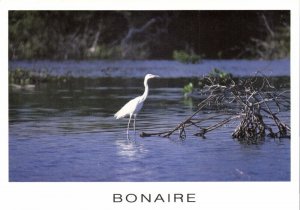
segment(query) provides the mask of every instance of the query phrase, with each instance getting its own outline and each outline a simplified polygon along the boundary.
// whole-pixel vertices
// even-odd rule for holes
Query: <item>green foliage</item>
[[[221,69],[214,68],[209,74],[208,76],[210,77],[219,78],[222,80],[226,80],[227,79],[232,78],[232,74],[230,73],[225,72],[224,70],[219,70]]]
[[[40,38],[44,35],[48,35],[45,30],[44,34],[40,29],[44,23],[43,21],[37,12],[35,13],[31,11],[22,12],[10,11],[9,14],[9,39],[10,37],[9,51],[10,57],[15,57],[18,55],[22,55],[22,57],[26,59],[38,56],[46,50],[45,46],[45,42],[49,39],[47,36],[42,39]]]
[[[14,71],[9,71],[9,83],[12,84],[23,85],[27,85],[32,83],[32,74],[30,72],[26,71],[23,70],[18,68]]]
[[[275,59],[289,57],[290,30],[289,25],[290,11],[262,11],[272,23],[272,28],[274,33],[262,35],[263,26],[259,24],[256,11],[150,11],[39,11],[21,10],[15,11],[9,10],[9,59],[130,59],[174,59],[183,63],[198,63],[203,56],[198,54],[203,53],[211,59],[218,58],[235,58],[242,55],[247,58]],[[241,32],[231,29],[247,24]],[[258,39],[251,39],[251,37],[261,37]],[[212,31],[211,25],[216,25]],[[228,50],[234,47],[238,50]],[[245,45],[248,47],[244,53]],[[211,16],[216,17],[211,20]],[[234,22],[231,17],[234,17]]]
[[[207,85],[211,83],[212,82],[217,83],[221,85],[229,85],[230,82],[234,80],[233,75],[230,73],[226,72],[226,71],[215,68],[213,68],[209,74],[205,77],[200,79],[198,83],[199,87],[202,88]]]
[[[107,11],[100,12],[96,11],[9,11],[9,55],[10,59],[74,59],[99,58],[114,58],[120,55],[120,50],[110,43],[120,39],[120,36],[124,34],[125,25],[121,15],[117,12]],[[118,23],[123,24],[117,28],[113,27]]]
[[[190,82],[190,83],[184,86],[183,89],[184,95],[185,97],[189,95],[193,92],[194,88],[194,86],[192,82]]]
[[[18,68],[13,70],[9,70],[9,85],[12,87],[19,89],[27,89],[27,87],[33,87],[40,84],[41,83],[55,82],[59,83],[59,84],[68,82],[72,80],[72,76],[67,73],[66,75],[53,76],[49,74],[47,70],[39,71],[34,71]]]
[[[201,58],[201,56],[194,53],[190,53],[190,54],[182,50],[176,50],[174,51],[173,52],[173,59],[174,59],[180,62],[185,63],[190,63],[194,64],[200,62]]]
[[[200,79],[199,80],[197,85],[196,83],[196,86],[191,82],[183,87],[183,92],[185,97],[186,97],[190,95],[194,92],[196,88],[202,89],[205,86],[209,84],[213,81],[213,82],[217,82],[222,85],[228,85],[229,82],[233,80],[233,75],[222,70],[215,68],[214,68],[207,76]]]

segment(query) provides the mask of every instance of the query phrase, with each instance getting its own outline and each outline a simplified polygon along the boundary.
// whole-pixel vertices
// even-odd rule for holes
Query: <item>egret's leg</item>
[[[136,113],[134,116],[134,135],[136,135],[135,123],[136,119]]]
[[[132,115],[131,114],[128,122],[127,131],[127,140],[131,140],[129,138],[129,128]]]

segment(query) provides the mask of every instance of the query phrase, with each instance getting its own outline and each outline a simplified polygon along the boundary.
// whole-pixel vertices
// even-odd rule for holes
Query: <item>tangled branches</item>
[[[289,98],[287,95],[289,91],[278,92],[275,87],[271,85],[267,77],[263,76],[256,76],[252,78],[235,80],[226,76],[225,80],[218,77],[207,76],[202,79],[201,82],[203,86],[199,92],[202,96],[208,96],[199,103],[195,112],[180,123],[173,129],[165,131],[153,133],[149,133],[141,132],[142,137],[156,136],[169,137],[179,130],[179,137],[183,140],[186,136],[186,128],[193,127],[198,131],[193,135],[204,137],[207,133],[223,126],[234,120],[239,120],[239,123],[232,134],[232,137],[242,141],[255,141],[260,140],[267,136],[275,138],[288,137],[290,136],[290,127],[279,119],[280,112],[283,110],[289,110],[290,108]],[[223,110],[238,110],[235,112],[222,111],[221,113],[205,118],[201,117],[200,112],[210,108],[216,108],[221,106]],[[211,125],[204,125],[204,121],[210,121],[218,122]]]

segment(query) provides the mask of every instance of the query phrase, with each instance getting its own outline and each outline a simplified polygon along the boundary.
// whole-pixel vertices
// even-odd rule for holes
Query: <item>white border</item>
[[[248,210],[259,209],[285,209],[294,210],[299,209],[299,4],[298,0],[253,0],[249,1],[235,0],[186,0],[182,1],[152,0],[85,0],[66,0],[62,1],[56,0],[0,0],[0,20],[1,30],[0,43],[1,83],[0,94],[2,100],[0,120],[2,137],[0,141],[0,208],[8,210],[32,210],[49,209],[53,210],[68,209],[74,210],[81,209],[94,210],[125,209],[202,209],[206,210],[215,209]],[[157,182],[135,183],[131,182],[115,183],[14,183],[8,183],[8,84],[7,80],[8,58],[8,49],[7,45],[8,35],[8,10],[44,9],[61,10],[65,9],[80,10],[140,10],[144,9],[175,10],[189,9],[194,10],[233,10],[255,10],[268,9],[291,10],[291,52],[292,56],[291,61],[292,110],[291,121],[292,132],[291,145],[291,182],[285,182],[168,182]],[[170,193],[183,192],[197,193],[197,203],[187,204],[112,204],[112,193],[123,193],[151,192],[156,193]]]

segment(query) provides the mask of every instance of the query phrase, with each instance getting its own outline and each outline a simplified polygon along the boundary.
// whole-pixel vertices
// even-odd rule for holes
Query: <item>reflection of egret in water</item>
[[[116,160],[119,166],[115,168],[115,173],[118,181],[142,181],[153,180],[153,178],[157,172],[157,168],[159,167],[159,163],[155,164],[151,161],[149,163],[149,159],[151,160],[152,155],[153,151],[149,150],[148,147],[149,147],[148,142],[138,141],[125,141],[121,138],[115,141],[116,148]],[[156,160],[156,158],[153,159]]]
[[[131,142],[125,141],[122,139],[116,141],[117,150],[117,154],[123,158],[125,157],[126,159],[131,161],[141,159],[142,157],[143,156],[148,153],[148,150],[144,148],[144,145],[136,142]]]

